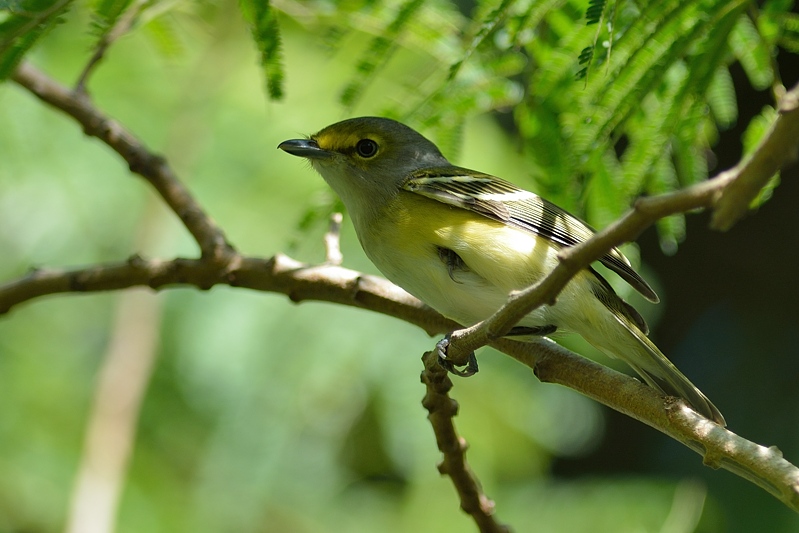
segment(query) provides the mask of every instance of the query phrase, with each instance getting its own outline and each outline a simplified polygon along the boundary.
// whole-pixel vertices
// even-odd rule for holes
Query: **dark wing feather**
[[[562,246],[572,246],[590,238],[595,232],[591,227],[554,204],[534,194],[499,178],[457,167],[427,168],[413,173],[403,185],[403,189],[431,198],[446,204],[469,210],[498,221],[542,236]],[[615,272],[650,301],[657,302],[658,298],[654,291],[640,275],[632,269],[627,259],[616,247],[599,259],[603,264]]]

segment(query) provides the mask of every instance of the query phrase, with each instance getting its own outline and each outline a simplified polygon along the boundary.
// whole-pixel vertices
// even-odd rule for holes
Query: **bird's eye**
[[[361,139],[356,145],[356,150],[359,156],[366,158],[371,158],[376,154],[378,150],[378,146],[376,142],[370,139]]]

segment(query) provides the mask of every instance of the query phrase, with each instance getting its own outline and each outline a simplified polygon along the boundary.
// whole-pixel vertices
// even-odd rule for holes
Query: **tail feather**
[[[628,323],[623,317],[617,317],[626,331],[636,342],[634,348],[635,354],[627,354],[615,353],[616,356],[624,360],[651,386],[666,394],[682,398],[695,410],[699,413],[722,426],[727,426],[724,417],[712,402],[672,363],[666,357],[644,334],[633,325]]]
[[[580,299],[578,295],[573,297],[573,301],[580,302],[580,306],[571,310],[571,314],[564,316],[569,321],[563,326],[578,333],[589,342],[610,356],[623,360],[637,372],[649,385],[665,394],[682,398],[697,412],[722,426],[726,425],[724,418],[710,400],[683,374],[665,356],[646,335],[648,329],[642,316],[631,306],[618,297],[608,282],[592,269],[593,277],[585,278],[589,283],[588,287],[596,298],[592,303]]]

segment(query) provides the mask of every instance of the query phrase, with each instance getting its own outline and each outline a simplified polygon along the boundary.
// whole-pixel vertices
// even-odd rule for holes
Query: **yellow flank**
[[[545,239],[468,211],[401,190],[385,211],[382,218],[363,228],[357,228],[364,247],[371,259],[384,275],[444,314],[467,325],[488,317],[503,304],[511,291],[525,288],[550,271],[557,263],[557,250]],[[439,247],[455,251],[463,260],[468,269],[451,273],[439,254]]]
[[[523,288],[534,282],[555,265],[557,252],[546,239],[537,238],[534,234],[515,228],[460,208],[448,206],[440,202],[401,191],[403,209],[394,208],[401,202],[395,201],[391,210],[394,215],[394,238],[401,239],[405,236],[423,236],[424,238],[414,237],[418,243],[428,242],[455,251],[473,271],[494,285],[506,291]]]

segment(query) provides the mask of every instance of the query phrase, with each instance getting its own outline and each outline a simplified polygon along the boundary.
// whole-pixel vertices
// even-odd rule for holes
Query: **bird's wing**
[[[561,246],[572,246],[590,238],[595,232],[591,227],[559,207],[535,194],[496,177],[457,167],[444,167],[419,170],[413,174],[403,183],[403,189],[444,203],[480,214],[489,218],[539,235]],[[645,280],[631,267],[629,261],[616,247],[599,259],[603,264],[618,274],[628,283],[650,301],[658,302],[658,296]]]

